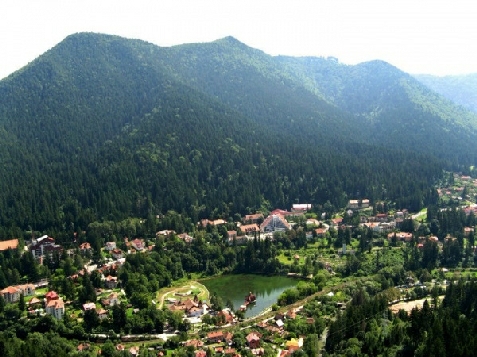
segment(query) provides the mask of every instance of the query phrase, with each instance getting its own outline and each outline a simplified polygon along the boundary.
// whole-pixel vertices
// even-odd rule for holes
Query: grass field
[[[182,294],[190,292],[191,293],[180,297],[185,298],[189,298],[193,299],[196,294],[199,300],[209,300],[209,292],[206,287],[202,284],[196,281],[185,281],[178,285],[173,286],[169,288],[164,288],[159,290],[156,295],[157,307],[161,310],[164,304],[165,298],[177,298],[176,293]]]

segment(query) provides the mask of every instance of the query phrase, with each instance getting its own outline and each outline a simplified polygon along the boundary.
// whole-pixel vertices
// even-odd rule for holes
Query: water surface
[[[282,276],[266,276],[246,274],[240,274],[236,275],[227,275],[213,278],[201,281],[211,293],[215,293],[222,298],[224,304],[229,300],[232,302],[235,310],[239,309],[244,303],[245,297],[250,292],[257,296],[256,304],[249,305],[245,313],[245,317],[251,317],[257,315],[270,306],[275,303],[282,292],[287,289],[296,286],[298,280]]]

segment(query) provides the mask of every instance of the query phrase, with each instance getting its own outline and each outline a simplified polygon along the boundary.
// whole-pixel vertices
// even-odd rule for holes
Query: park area
[[[183,284],[166,288],[160,289],[156,295],[158,307],[160,310],[164,306],[164,302],[168,299],[187,298],[193,298],[197,296],[199,300],[204,300],[209,301],[209,292],[206,287],[202,284],[196,281],[187,281],[183,283]]]

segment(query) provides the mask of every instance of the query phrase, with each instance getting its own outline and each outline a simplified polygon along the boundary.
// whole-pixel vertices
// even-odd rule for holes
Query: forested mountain
[[[442,76],[442,77],[424,74],[420,75],[414,75],[415,78],[434,91],[462,106],[477,113],[477,73],[473,73],[475,74]]]
[[[405,148],[420,152],[432,154],[449,159],[455,163],[475,162],[476,156],[471,143],[476,134],[477,124],[477,115],[458,107],[450,101],[430,90],[412,77],[389,64],[381,61],[373,61],[359,64],[355,66],[349,66],[338,63],[336,59],[279,57],[278,60],[307,79],[308,83],[327,100],[352,115],[353,119],[366,129],[363,139],[372,144],[396,148]]]
[[[148,217],[171,210],[186,214],[194,220],[250,212],[260,208],[287,207],[298,201],[340,207],[350,198],[392,199],[402,208],[417,209],[437,199],[430,186],[448,165],[475,163],[473,144],[477,122],[472,114],[461,111],[396,68],[381,62],[372,62],[352,67],[327,59],[271,57],[230,37],[210,43],[161,48],[142,41],[89,33],[72,35],[24,68],[0,82],[0,160],[3,167],[0,183],[0,225],[10,227],[75,230],[96,220],[124,218],[130,216]]]

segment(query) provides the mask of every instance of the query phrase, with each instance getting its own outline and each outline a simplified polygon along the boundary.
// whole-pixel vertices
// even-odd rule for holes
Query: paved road
[[[168,334],[162,333],[164,334],[140,334],[118,335],[120,334],[115,335],[111,335],[111,337],[118,338],[122,340],[127,340],[144,341],[154,339],[162,339],[166,342],[168,338],[170,338],[177,335],[175,334]],[[89,334],[90,337],[100,339],[106,339],[110,337],[110,335],[106,334],[96,334],[92,333],[94,334]]]
[[[320,348],[318,356],[321,357],[322,357],[322,353],[321,353],[324,349],[326,345],[326,340],[328,332],[328,327],[326,327],[323,331],[320,338]]]

